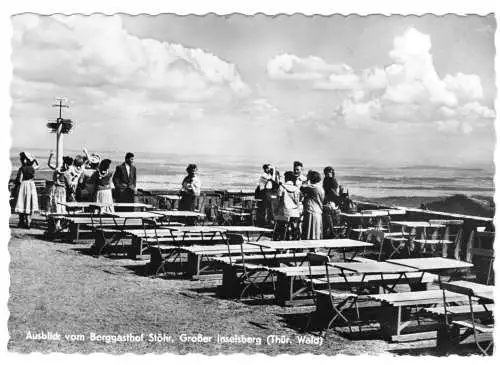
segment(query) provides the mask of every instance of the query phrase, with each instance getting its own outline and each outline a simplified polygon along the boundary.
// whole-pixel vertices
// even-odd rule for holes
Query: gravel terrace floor
[[[298,344],[296,336],[301,335],[295,322],[303,320],[312,308],[285,308],[272,304],[262,304],[258,302],[229,300],[218,298],[215,293],[216,283],[181,279],[156,279],[139,275],[144,262],[125,258],[101,257],[97,258],[82,252],[89,248],[90,243],[72,244],[44,240],[40,229],[24,229],[12,228],[9,245],[10,259],[10,295],[8,306],[10,313],[8,327],[10,338],[7,349],[14,352],[111,353],[159,353],[166,352],[178,354],[193,353],[213,354],[224,353],[262,353],[270,355],[307,353],[332,355],[341,354],[379,354],[384,353],[418,355],[433,354],[435,341],[431,340],[400,344],[387,343],[371,331],[355,339],[349,339],[331,331],[327,339],[321,344]],[[109,335],[145,334],[144,341],[107,343],[103,341],[91,341],[90,334]],[[219,344],[215,339],[217,335],[229,336],[236,335],[262,338],[262,344]],[[210,343],[181,342],[181,334],[210,336],[214,337]],[[32,334],[51,332],[61,334],[61,340],[28,339],[28,331]],[[266,338],[270,335],[289,336],[289,344],[266,344]],[[172,337],[171,342],[148,341],[150,334],[166,334]],[[85,338],[65,338],[65,335],[84,335]],[[463,355],[475,350],[465,348]]]

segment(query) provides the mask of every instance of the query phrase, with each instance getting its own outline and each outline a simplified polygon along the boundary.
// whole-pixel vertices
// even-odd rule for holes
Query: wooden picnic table
[[[93,202],[60,202],[62,203],[57,203],[64,206],[68,209],[82,209],[89,208],[90,206],[96,204]]]
[[[420,271],[427,271],[431,272],[447,270],[454,269],[464,269],[468,268],[473,267],[473,264],[463,261],[448,258],[436,257],[425,257],[421,258],[395,259],[386,260],[390,263],[406,266],[416,269]]]
[[[136,208],[144,210],[153,208],[153,206],[149,204],[142,203],[136,202],[124,203],[126,202],[115,202],[111,204],[103,203],[93,202],[89,204],[91,208],[93,207],[98,209],[99,211],[103,209],[101,208],[112,206],[115,208],[127,208],[136,209]]]
[[[180,196],[178,195],[168,194],[164,194],[166,195],[157,195],[157,196],[167,200],[175,201],[180,200]]]
[[[174,218],[205,218],[205,214],[200,212],[190,211],[168,210],[154,210],[150,211],[161,216],[169,219]]]
[[[444,224],[432,223],[424,221],[391,221],[391,225],[396,225],[401,226],[405,228],[412,228],[410,229],[417,228],[443,228],[447,227]]]
[[[437,347],[440,352],[447,352],[447,350],[456,348],[464,339],[472,337],[477,347],[484,355],[488,355],[494,343],[494,316],[492,304],[494,303],[494,286],[461,280],[441,284],[443,296],[445,320],[438,332],[438,336]],[[463,295],[467,297],[469,302],[467,313],[465,318],[451,319],[451,324],[447,316],[452,313],[455,307],[446,306],[447,298],[452,295]],[[475,305],[476,299],[479,299],[479,305]],[[461,329],[465,329],[465,333],[461,335]]]
[[[387,262],[413,268],[423,272],[421,273],[428,272],[434,273],[438,275],[438,282],[441,283],[441,274],[445,271],[453,271],[457,274],[451,275],[451,278],[459,274],[462,270],[467,269],[473,267],[473,264],[463,261],[448,258],[438,257],[423,257],[419,258],[397,259],[386,260]]]
[[[263,241],[247,242],[250,244],[256,245],[262,248],[272,249],[278,251],[290,251],[305,250],[328,249],[328,255],[330,255],[332,250],[341,250],[345,261],[347,259],[345,255],[347,250],[355,250],[353,256],[348,260],[352,260],[360,249],[373,246],[371,243],[349,239],[320,239],[318,240],[301,240],[279,241]]]
[[[151,211],[142,211],[132,212],[129,211],[125,212],[108,212],[103,214],[103,216],[109,216],[117,218],[130,219],[128,218],[150,219],[156,219],[162,216],[161,215],[161,214]]]
[[[357,286],[363,288],[364,285],[369,286],[371,279],[376,277],[380,278],[380,287],[390,292],[394,292],[396,285],[406,282],[411,286],[410,279],[407,274],[419,272],[419,270],[406,266],[394,264],[389,262],[372,261],[370,262],[345,262],[329,263],[329,265],[340,270],[340,274],[348,286],[352,274],[356,274]],[[358,280],[360,275],[362,277]]]
[[[494,286],[490,285],[486,285],[468,281],[461,280],[457,281],[454,281],[441,284],[441,289],[449,291],[475,297],[491,303],[494,301]]]
[[[262,201],[262,199],[255,198],[254,196],[243,196],[242,198],[241,196],[241,201]]]
[[[161,194],[156,196],[159,198],[163,200],[166,204],[168,200],[169,204],[168,205],[170,211],[171,210],[176,209],[176,203],[177,205],[180,199],[180,196],[175,194]]]
[[[322,248],[335,249],[362,248],[366,247],[370,247],[373,245],[370,243],[349,239],[320,239],[316,240],[301,240],[279,241],[251,242],[248,243],[256,245],[266,248],[271,248],[281,250],[310,249]]]
[[[247,236],[247,240],[250,241],[249,235],[253,233],[256,234],[260,234],[258,238],[257,237],[257,241],[261,238],[263,234],[268,233],[272,233],[273,229],[261,227],[253,226],[247,226],[241,225],[243,226],[211,226],[209,227],[224,229],[226,230],[226,233],[240,234],[244,234]]]
[[[419,270],[407,266],[399,265],[387,262],[372,261],[374,262],[340,262],[330,263],[329,265],[339,269],[342,271],[352,272],[352,273],[364,275],[369,274],[403,274],[409,272],[414,272]]]
[[[341,212],[340,215],[344,217],[351,218],[371,218],[384,216],[388,216],[389,212],[385,210],[370,210],[368,211],[364,211],[353,213],[349,213]]]

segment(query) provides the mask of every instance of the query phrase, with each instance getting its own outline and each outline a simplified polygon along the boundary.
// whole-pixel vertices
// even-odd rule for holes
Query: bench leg
[[[383,309],[385,313],[384,314],[381,325],[382,329],[383,336],[386,340],[390,340],[396,336],[396,338],[400,336],[401,332],[402,310],[402,306],[393,307],[395,306],[385,306]]]
[[[80,233],[80,224],[71,222],[69,226],[68,237],[68,241],[71,242],[78,241]]]
[[[141,255],[142,253],[142,241],[141,239],[137,237],[133,237],[131,243],[131,244],[128,248],[127,253],[127,257],[134,260],[136,259],[138,254]]]
[[[99,230],[96,230],[95,235],[95,239],[93,248],[96,255],[101,255],[106,245],[106,240],[103,232]]]
[[[459,326],[451,325],[447,325],[443,319],[440,324],[437,331],[436,345],[438,353],[444,355],[449,353],[455,349],[459,345],[460,339],[460,331]]]
[[[286,302],[292,300],[293,293],[292,282],[293,278],[283,275],[279,274],[277,278],[276,285],[275,298],[278,305],[284,306]]]
[[[223,268],[223,276],[221,290],[221,296],[224,298],[234,298],[238,297],[238,289],[241,284],[237,277],[237,271],[235,267],[226,264]]]
[[[201,262],[202,256],[194,253],[188,252],[187,259],[187,265],[186,272],[189,276],[199,278]]]

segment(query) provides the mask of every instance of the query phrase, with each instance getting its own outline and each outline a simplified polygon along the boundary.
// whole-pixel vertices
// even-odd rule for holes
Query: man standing
[[[303,173],[303,166],[302,162],[298,161],[294,161],[293,165],[294,181],[295,186],[300,187],[307,182],[307,178]]]
[[[113,178],[113,183],[115,187],[116,194],[116,198],[117,202],[126,203],[133,203],[135,199],[136,179],[136,168],[134,165],[134,154],[128,151],[125,156],[125,162],[117,166]]]

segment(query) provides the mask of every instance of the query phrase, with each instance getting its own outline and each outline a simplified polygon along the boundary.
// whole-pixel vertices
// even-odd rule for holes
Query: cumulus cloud
[[[167,101],[197,102],[212,101],[226,102],[235,98],[244,97],[250,93],[250,89],[242,80],[235,65],[201,49],[187,48],[181,45],[149,39],[141,39],[130,34],[125,29],[119,16],[108,17],[100,16],[66,16],[60,15],[45,17],[28,14],[14,17],[13,57],[14,75],[26,81],[55,84],[68,87],[72,86],[102,88],[106,87],[145,91],[152,97]],[[20,92],[13,89],[13,96]]]
[[[337,111],[337,119],[342,119],[346,125],[355,128],[368,127],[381,128],[379,123],[396,122],[401,126],[411,123],[434,125],[441,131],[459,130],[463,133],[470,133],[474,126],[494,118],[495,112],[480,102],[484,95],[479,75],[459,73],[440,77],[435,68],[431,51],[432,46],[430,37],[411,27],[402,35],[394,38],[393,49],[388,53],[393,63],[384,68],[376,67],[356,72],[347,65],[329,65],[326,61],[312,56],[302,59],[292,55],[277,56],[268,62],[268,74],[271,79],[277,81],[292,79],[310,81],[309,85],[311,89],[344,91],[345,97]]]
[[[351,72],[351,68],[344,64],[330,64],[321,58],[320,57],[310,56],[303,58],[290,54],[281,54],[268,61],[267,66],[267,72],[268,76],[271,80],[280,81],[288,80],[289,81],[315,81],[326,80],[333,75],[343,75]]]

